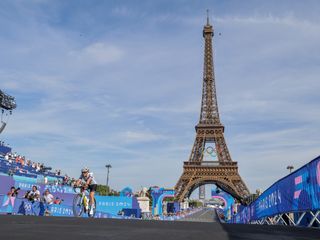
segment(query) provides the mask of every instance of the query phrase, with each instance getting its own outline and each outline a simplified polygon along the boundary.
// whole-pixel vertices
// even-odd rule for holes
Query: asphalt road
[[[206,208],[208,209],[203,209],[200,211],[186,217],[178,221],[198,222],[219,222],[218,218],[214,209]]]
[[[131,220],[103,219],[95,219],[56,217],[11,216],[0,216],[0,239],[16,240],[14,239],[31,240],[43,239],[48,240],[78,240],[87,239],[98,240],[103,239],[122,240],[126,239],[135,240],[161,240],[185,240],[189,239],[202,240],[231,240],[235,239],[248,240],[275,240],[279,239],[284,240],[294,239],[309,240],[320,240],[320,230],[316,229],[296,228],[277,226],[242,225],[222,224],[214,220],[211,222],[190,221],[190,218],[185,221],[153,221]],[[212,213],[208,212],[198,212],[198,217],[206,219]]]

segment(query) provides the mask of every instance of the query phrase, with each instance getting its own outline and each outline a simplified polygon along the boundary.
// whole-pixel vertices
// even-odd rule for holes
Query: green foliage
[[[119,196],[120,194],[120,193],[114,190],[109,188],[108,186],[108,188],[104,185],[97,185],[97,189],[96,192],[101,196]]]
[[[192,207],[202,207],[203,205],[204,204],[200,201],[196,200],[192,200],[190,201],[189,202],[189,206]]]
[[[166,197],[164,200],[164,201],[169,202],[174,202],[174,197]]]
[[[149,202],[149,207],[151,208],[153,203],[153,199],[151,193],[151,187],[150,187],[147,192],[146,195],[146,197],[148,197],[150,201]]]

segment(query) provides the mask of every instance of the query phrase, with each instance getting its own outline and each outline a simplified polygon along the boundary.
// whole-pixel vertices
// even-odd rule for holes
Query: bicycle
[[[83,213],[88,213],[88,217],[94,217],[96,212],[96,200],[94,197],[93,214],[90,214],[91,210],[89,203],[89,199],[87,195],[86,194],[86,190],[88,193],[88,189],[86,189],[82,186],[79,187],[74,187],[74,192],[77,193],[74,198],[73,201],[73,213],[75,217],[81,217]],[[80,189],[80,192],[79,192],[75,190]]]

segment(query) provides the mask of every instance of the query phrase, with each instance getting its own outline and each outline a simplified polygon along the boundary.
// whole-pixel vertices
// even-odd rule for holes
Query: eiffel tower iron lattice
[[[183,172],[175,187],[176,195],[176,199],[181,202],[191,194],[193,190],[202,185],[208,183],[214,183],[219,187],[241,201],[250,195],[249,190],[239,175],[238,170],[237,162],[232,161],[231,157],[224,138],[224,126],[221,124],[218,109],[215,80],[212,41],[214,34],[214,30],[212,26],[209,22],[209,18],[207,15],[207,22],[203,29],[203,35],[205,43],[204,50],[204,63],[203,82],[201,110],[199,123],[195,127],[196,131],[196,135],[193,147],[188,161],[184,162]]]

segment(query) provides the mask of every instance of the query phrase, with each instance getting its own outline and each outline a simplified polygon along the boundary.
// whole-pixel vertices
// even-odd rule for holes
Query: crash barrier
[[[73,188],[69,186],[61,186],[38,184],[34,182],[28,182],[26,178],[18,180],[10,176],[0,176],[0,213],[5,214],[41,215],[43,215],[47,207],[50,208],[50,215],[55,216],[73,216],[73,201],[75,194]],[[96,217],[105,218],[119,218],[132,217],[139,218],[141,214],[138,202],[136,198],[132,196],[96,196]],[[47,206],[42,202],[32,202],[25,198],[23,198],[27,191],[31,190],[32,186],[36,186],[42,195],[45,189],[49,190],[59,204],[54,204]],[[7,194],[12,186],[18,189],[20,189],[17,197],[8,196]]]
[[[276,182],[259,196],[254,202],[247,206],[240,206],[237,214],[233,216],[230,222],[235,223],[247,223],[270,224],[280,224],[298,226],[320,227],[320,156],[319,156],[302,167]]]

